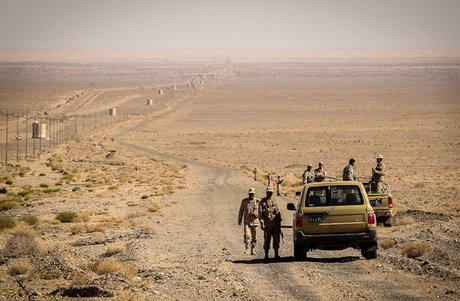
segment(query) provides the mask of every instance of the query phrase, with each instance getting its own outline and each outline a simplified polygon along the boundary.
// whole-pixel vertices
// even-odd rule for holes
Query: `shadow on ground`
[[[341,263],[352,262],[360,259],[360,257],[358,256],[349,256],[333,258],[313,258],[309,257],[304,260],[296,260],[294,257],[291,256],[287,257],[283,257],[279,260],[275,260],[274,258],[270,258],[268,262],[267,262],[262,258],[256,258],[248,260],[233,260],[232,262],[236,264],[256,264],[277,263],[292,262],[296,261],[311,262],[334,263]]]

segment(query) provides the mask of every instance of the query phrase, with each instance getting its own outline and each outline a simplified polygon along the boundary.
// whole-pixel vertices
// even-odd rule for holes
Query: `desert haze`
[[[458,300],[460,295],[460,202],[459,198],[460,164],[460,49],[425,50],[274,51],[0,51],[0,159],[0,300],[73,300],[77,297],[92,300]],[[377,154],[383,155],[387,170],[386,181],[391,185],[397,213],[392,227],[378,226],[378,259],[364,260],[356,249],[308,252],[307,261],[294,261],[292,242],[292,213],[286,210],[287,202],[296,202],[295,192],[302,186],[300,177],[307,164],[317,165],[321,160],[330,176],[340,178],[350,158],[355,158],[357,175],[369,178]],[[262,231],[258,231],[257,256],[244,255],[243,230],[237,223],[238,208],[249,187],[255,187],[257,197],[264,197],[266,183],[263,177],[254,182],[251,171],[256,167],[262,177],[270,172],[283,178],[282,196],[276,197],[281,209],[284,238],[280,251],[281,261],[263,262]],[[50,120],[47,136],[31,139],[31,120]],[[60,129],[52,120],[65,124]],[[116,114],[109,115],[109,109],[117,109]]]

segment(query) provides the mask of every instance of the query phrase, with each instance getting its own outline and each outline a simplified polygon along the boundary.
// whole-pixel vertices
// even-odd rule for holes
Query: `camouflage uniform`
[[[257,228],[259,225],[259,204],[260,200],[256,198],[250,199],[252,198],[244,198],[241,203],[238,218],[238,222],[240,225],[243,220],[244,226],[244,243],[248,246],[251,239],[251,248],[255,247],[257,239],[256,232]]]
[[[267,176],[267,186],[270,186],[271,185],[272,177],[271,173],[270,172]]]
[[[276,202],[273,198],[267,199],[266,197],[261,199],[259,207],[259,215],[264,231],[264,249],[269,251],[270,247],[271,238],[273,237],[273,249],[277,250],[279,249],[281,230],[281,215],[278,206]]]
[[[276,181],[277,191],[277,195],[280,196],[281,196],[281,184],[285,181],[282,179],[281,178],[279,174]]]
[[[254,181],[257,181],[257,171],[258,173],[257,168],[254,168],[253,172],[254,176]]]
[[[382,185],[386,171],[386,167],[381,161],[379,164],[378,162],[373,172],[373,191],[376,193],[380,193],[382,190],[383,185]]]
[[[302,179],[304,184],[313,183],[314,181],[314,176],[312,172],[307,170],[306,169],[302,175]]]
[[[314,170],[314,182],[323,182],[326,176],[327,176],[327,172],[323,169],[318,168]]]
[[[350,164],[343,169],[343,180],[346,181],[355,181],[356,179],[356,175],[354,170],[354,166]]]

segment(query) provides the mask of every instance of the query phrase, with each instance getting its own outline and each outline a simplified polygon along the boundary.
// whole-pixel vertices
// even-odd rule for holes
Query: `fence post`
[[[26,131],[25,148],[25,158],[27,161],[28,155],[28,124],[29,118],[30,117],[26,116],[26,125],[25,123]]]

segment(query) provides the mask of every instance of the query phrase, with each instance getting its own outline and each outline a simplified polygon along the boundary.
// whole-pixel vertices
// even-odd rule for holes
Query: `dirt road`
[[[282,210],[284,234],[284,243],[281,250],[282,262],[263,263],[262,232],[258,231],[259,239],[257,256],[243,255],[242,230],[237,224],[237,212],[240,201],[246,194],[247,188],[254,185],[254,181],[239,171],[225,167],[204,163],[160,153],[145,145],[129,143],[123,140],[123,135],[138,130],[148,123],[159,118],[166,118],[187,103],[183,102],[169,112],[143,122],[115,135],[115,144],[170,161],[186,165],[190,168],[189,188],[175,193],[172,197],[176,205],[163,210],[164,219],[153,226],[155,230],[154,238],[139,241],[137,258],[144,274],[153,273],[157,298],[197,299],[292,300],[296,299],[313,300],[365,299],[370,300],[396,299],[405,300],[419,300],[450,296],[445,294],[446,288],[441,279],[424,279],[424,276],[415,276],[398,271],[381,259],[367,261],[362,258],[357,250],[333,251],[317,251],[309,253],[309,259],[304,262],[295,262],[292,256],[292,244],[291,215],[285,209],[288,198],[279,197],[278,201]],[[257,197],[262,197],[263,188],[260,184],[256,185]]]

